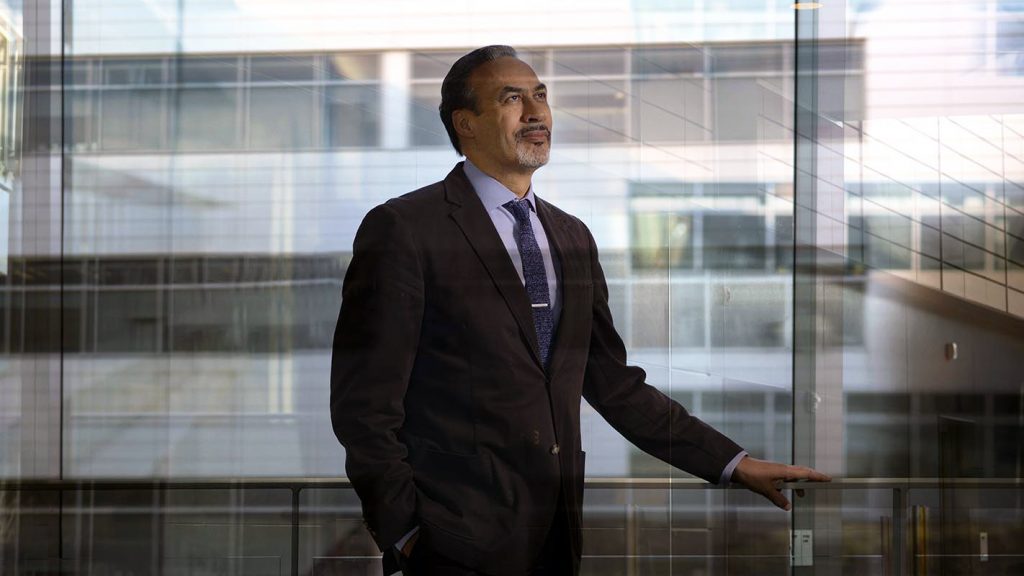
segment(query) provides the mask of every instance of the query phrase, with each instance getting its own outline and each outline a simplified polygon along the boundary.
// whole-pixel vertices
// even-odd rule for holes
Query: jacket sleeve
[[[626,349],[614,326],[608,303],[608,290],[592,235],[587,231],[593,281],[593,313],[591,337],[583,390],[584,397],[592,407],[628,440],[649,454],[712,483],[719,483],[723,470],[742,450],[736,443],[699,419],[689,414],[685,408],[646,382],[646,373],[640,368],[626,365]]]
[[[424,302],[423,276],[416,244],[397,211],[385,203],[369,211],[356,233],[352,258],[344,279],[341,308],[333,343],[331,374],[331,413],[334,432],[346,451],[346,472],[362,504],[365,524],[382,551],[390,547],[415,526],[416,493],[411,466],[406,463],[407,449],[398,437],[405,418],[404,401],[418,346]]]

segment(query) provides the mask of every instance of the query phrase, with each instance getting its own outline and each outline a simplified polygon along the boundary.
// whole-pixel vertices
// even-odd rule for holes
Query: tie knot
[[[529,218],[530,206],[528,201],[524,199],[520,200],[513,200],[506,203],[503,206],[511,212],[515,218],[517,222],[521,224],[525,223],[529,224]]]

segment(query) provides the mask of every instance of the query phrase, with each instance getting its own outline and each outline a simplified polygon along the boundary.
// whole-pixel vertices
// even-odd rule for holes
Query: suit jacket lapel
[[[506,249],[492,223],[490,218],[459,163],[448,175],[445,180],[446,198],[453,207],[450,216],[460,228],[499,290],[515,318],[537,364],[541,366],[540,356],[532,310],[527,293]]]
[[[544,201],[538,198],[537,203],[538,216],[544,227],[549,243],[557,259],[560,269],[559,286],[561,297],[561,308],[554,340],[552,345],[549,369],[549,375],[554,378],[568,352],[567,343],[573,341],[574,335],[580,324],[580,314],[586,311],[578,310],[578,305],[584,301],[576,292],[584,288],[584,283],[580,276],[579,266],[572,254],[573,250],[572,239],[568,232],[568,224]]]

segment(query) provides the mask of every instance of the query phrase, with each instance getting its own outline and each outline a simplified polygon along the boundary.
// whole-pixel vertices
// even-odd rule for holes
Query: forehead
[[[502,57],[484,64],[477,68],[470,77],[470,82],[477,94],[501,91],[506,86],[531,90],[539,84],[539,80],[531,67],[517,58],[511,57]]]

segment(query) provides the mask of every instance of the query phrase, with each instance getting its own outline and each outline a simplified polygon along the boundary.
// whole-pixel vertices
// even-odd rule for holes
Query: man
[[[561,575],[578,573],[584,463],[579,427],[581,395],[628,440],[656,457],[714,483],[740,482],[788,510],[789,504],[776,487],[784,479],[828,480],[813,470],[757,460],[646,382],[643,370],[627,365],[625,348],[612,323],[605,280],[591,233],[581,221],[539,198],[530,185],[533,172],[548,161],[552,122],[546,87],[509,46],[488,46],[465,55],[454,64],[442,85],[441,117],[456,151],[466,157],[444,180],[377,206],[367,214],[356,235],[333,348],[331,409],[334,431],[347,452],[346,470],[362,503],[367,528],[385,554],[385,573],[401,568],[407,574]]]

